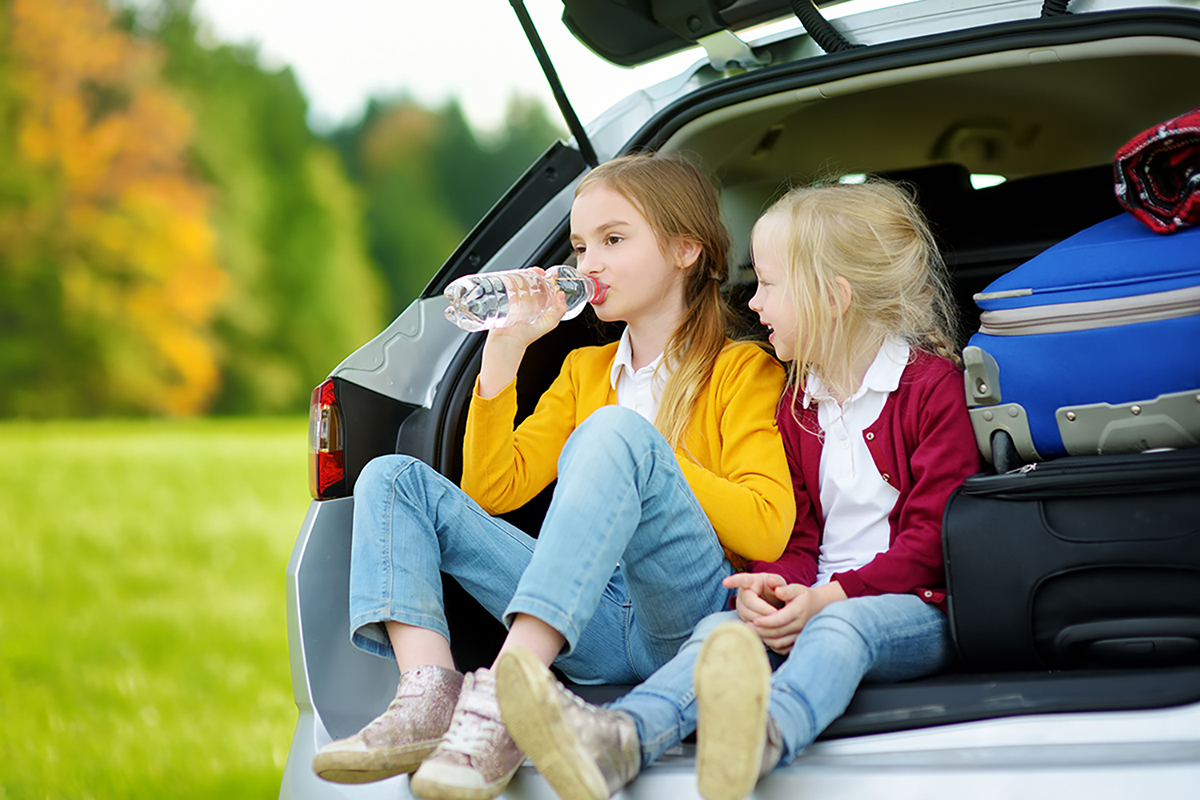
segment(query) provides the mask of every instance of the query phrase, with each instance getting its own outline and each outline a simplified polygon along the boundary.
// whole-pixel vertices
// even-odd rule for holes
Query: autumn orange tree
[[[5,121],[0,139],[0,349],[0,373],[7,384],[0,394],[0,414],[31,416],[102,413],[193,413],[205,408],[219,384],[219,363],[210,327],[229,280],[216,260],[210,191],[188,162],[194,119],[161,80],[159,51],[114,27],[109,9],[97,0],[11,0],[3,9],[5,42],[0,105]]]
[[[406,99],[375,102],[362,120],[323,138],[308,128],[306,101],[290,69],[264,69],[253,47],[202,40],[190,0],[144,0],[124,6],[112,0],[0,0],[0,417],[118,414],[302,413],[311,388],[414,298],[465,234],[559,132],[538,103],[516,99],[501,130],[477,136],[454,101],[432,111]]]

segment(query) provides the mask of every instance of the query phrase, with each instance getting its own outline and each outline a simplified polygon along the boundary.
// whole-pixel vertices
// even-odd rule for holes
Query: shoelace
[[[389,715],[396,710],[403,708],[403,703],[398,699],[393,699],[389,704],[385,712],[374,719],[363,729],[365,732],[369,730],[377,730],[388,727],[390,724]]]
[[[442,749],[469,755],[476,753],[480,745],[488,744],[498,732],[505,730],[500,722],[470,712],[455,715],[441,743]]]

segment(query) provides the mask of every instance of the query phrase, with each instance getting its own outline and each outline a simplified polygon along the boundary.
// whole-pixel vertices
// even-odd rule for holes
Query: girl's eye
[[[574,252],[578,255],[582,255],[586,249],[584,245],[578,244],[573,247]]]
[[[607,244],[611,245],[619,243],[623,239],[618,235],[614,234],[610,234],[606,239]]]

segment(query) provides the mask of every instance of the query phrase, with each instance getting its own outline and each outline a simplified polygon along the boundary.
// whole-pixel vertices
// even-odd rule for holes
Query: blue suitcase
[[[999,469],[1070,455],[1114,454],[1200,444],[1200,227],[1166,235],[1155,233],[1127,213],[1091,227],[1055,245],[993,282],[974,299],[982,310],[981,325],[964,350],[966,390],[974,430],[982,453]]]

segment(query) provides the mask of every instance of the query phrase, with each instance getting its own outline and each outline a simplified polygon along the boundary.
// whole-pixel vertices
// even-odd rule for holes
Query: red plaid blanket
[[[1142,132],[1117,151],[1114,164],[1117,199],[1130,213],[1157,232],[1168,233],[1200,223],[1200,107]]]

